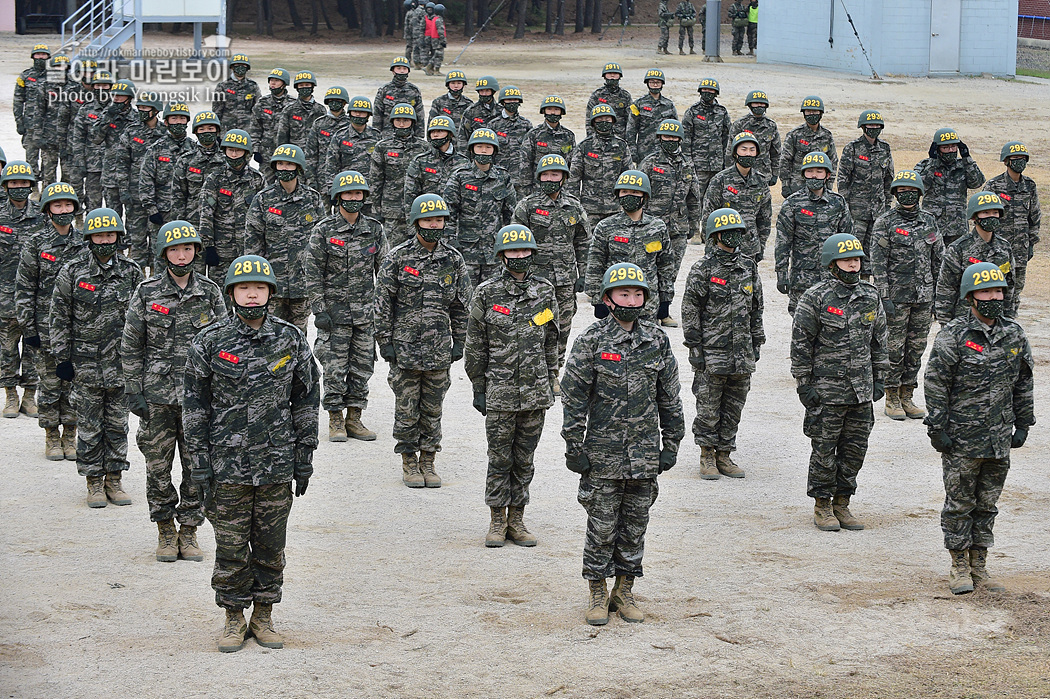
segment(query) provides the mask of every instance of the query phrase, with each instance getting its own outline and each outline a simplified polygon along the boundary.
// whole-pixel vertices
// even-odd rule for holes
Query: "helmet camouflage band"
[[[891,193],[898,188],[907,186],[917,188],[921,194],[925,195],[925,186],[922,178],[915,170],[901,170],[895,174],[889,188]]]
[[[65,182],[55,182],[45,187],[41,196],[39,203],[40,210],[46,213],[49,212],[48,205],[54,201],[66,200],[74,203],[74,213],[79,213],[81,209],[80,200],[73,186]]]
[[[15,181],[24,180],[32,182],[36,182],[36,177],[33,173],[32,167],[26,161],[18,160],[12,160],[5,165],[0,176],[0,183],[5,185],[11,181]]]
[[[603,276],[601,291],[602,296],[613,289],[624,287],[641,288],[644,292],[647,301],[651,290],[642,270],[636,265],[632,263],[618,263],[609,267]]]
[[[1005,276],[1001,269],[993,263],[985,262],[979,262],[968,266],[963,272],[960,280],[959,299],[964,301],[969,293],[979,290],[995,288],[1007,288],[1008,286]]]
[[[756,155],[761,155],[761,145],[757,137],[751,131],[742,131],[733,137],[731,151],[735,156],[737,147],[742,143],[753,143],[756,147]]]
[[[539,113],[544,114],[547,107],[555,107],[560,108],[563,115],[567,113],[565,101],[558,95],[548,95],[543,101],[540,106]]]
[[[417,120],[416,111],[412,105],[407,103],[399,103],[394,105],[389,116],[391,120],[400,118],[405,119],[409,119],[414,122]]]
[[[164,253],[167,248],[182,244],[196,244],[198,252],[204,245],[195,227],[186,220],[176,220],[164,224],[159,230],[155,239],[155,252],[157,257],[163,257]]]
[[[493,253],[495,257],[506,250],[516,250],[521,249],[538,250],[538,246],[535,241],[532,231],[526,226],[518,224],[513,224],[501,227],[496,235],[496,240]]]
[[[225,293],[230,293],[231,287],[239,283],[255,281],[262,282],[269,284],[271,289],[271,294],[277,290],[277,281],[270,264],[266,258],[256,255],[245,255],[235,259],[231,264],[226,274],[223,287]]]
[[[995,210],[1001,213],[1005,211],[1005,207],[1000,198],[996,193],[988,191],[981,191],[972,195],[969,199],[967,204],[966,215],[967,219],[973,219],[977,213],[985,211]]]
[[[304,83],[309,84],[316,87],[317,83],[317,80],[314,74],[308,70],[304,70],[296,73],[292,85],[297,86]]]
[[[500,89],[497,95],[497,102],[501,103],[508,99],[516,99],[523,102],[523,93],[517,86],[509,85]]]
[[[537,182],[541,173],[551,171],[562,171],[567,179],[570,171],[564,157],[559,154],[547,154],[542,157],[536,169],[535,175]]]
[[[494,146],[495,150],[494,153],[499,153],[499,142],[495,132],[487,128],[481,128],[473,131],[468,141],[467,146],[467,151],[473,153],[473,147],[478,144],[488,144]]]
[[[882,114],[877,110],[866,110],[861,112],[858,118],[858,128],[862,128],[865,126],[885,126]]]
[[[1029,158],[1029,152],[1027,147],[1024,143],[1017,141],[1012,141],[1003,145],[1000,156],[1000,162],[1005,161],[1010,158],[1015,157],[1022,156],[1027,159]]]
[[[683,128],[681,122],[675,119],[664,119],[659,125],[656,134],[658,137],[663,136],[670,136],[675,137],[681,140]]]
[[[723,208],[713,211],[708,217],[705,224],[705,236],[709,239],[717,233],[727,230],[740,229],[745,231],[747,227],[739,213],[734,208]]]
[[[843,233],[831,235],[823,244],[821,255],[821,266],[827,269],[835,260],[859,257],[866,257],[861,242],[854,235]]]
[[[410,210],[409,219],[409,224],[414,225],[420,218],[441,217],[449,217],[450,213],[447,205],[445,201],[440,195],[434,194],[424,194],[416,197],[413,202]]]
[[[125,228],[121,218],[112,208],[96,208],[84,216],[82,235],[86,239],[97,233],[114,232],[120,234],[124,233]]]
[[[823,100],[819,96],[811,95],[804,98],[801,104],[800,112],[809,111],[814,111],[825,112],[825,106]]]
[[[439,115],[432,118],[428,124],[426,132],[428,136],[434,131],[443,130],[447,131],[451,134],[455,132],[454,122],[449,117]]]
[[[937,130],[934,135],[933,140],[933,144],[937,146],[956,144],[962,143],[955,129],[950,127],[946,127]]]
[[[445,83],[446,87],[453,81],[462,81],[465,83],[468,81],[464,72],[460,70],[453,70],[448,72],[445,78]]]
[[[801,173],[810,168],[822,168],[826,169],[829,175],[833,172],[830,158],[824,153],[820,151],[813,151],[805,156],[800,164],[799,171]]]
[[[700,81],[697,90],[698,93],[704,91],[705,89],[710,90],[714,90],[715,94],[720,94],[720,87],[718,81],[712,78],[705,78]]]
[[[232,129],[227,131],[221,143],[221,147],[226,148],[232,147],[242,149],[251,152],[253,151],[253,142],[250,135],[246,131],[238,129]]]
[[[615,111],[607,104],[597,104],[592,109],[589,118],[592,123],[597,117],[606,116],[612,117],[614,122],[617,120]]]
[[[193,132],[196,133],[199,127],[206,125],[213,125],[220,129],[221,129],[221,124],[215,112],[209,110],[205,110],[196,114],[193,119],[192,126]]]
[[[635,191],[650,196],[651,192],[650,180],[646,174],[638,170],[625,170],[619,177],[614,187],[614,193],[621,191]]]
[[[749,92],[745,100],[745,106],[748,106],[752,104],[763,104],[769,107],[769,100],[766,92],[762,90],[754,90]]]
[[[333,100],[337,100],[349,103],[350,100],[348,91],[343,86],[334,86],[327,89],[324,95],[323,101],[326,103]]]
[[[370,192],[370,187],[366,179],[360,172],[353,170],[347,170],[339,173],[335,175],[331,184],[329,196],[334,206],[337,202],[340,194],[344,192],[355,191],[361,191],[365,193],[365,199]]]
[[[353,111],[359,111],[366,112],[369,114],[373,114],[373,109],[371,101],[367,96],[353,96],[349,101],[348,110]]]

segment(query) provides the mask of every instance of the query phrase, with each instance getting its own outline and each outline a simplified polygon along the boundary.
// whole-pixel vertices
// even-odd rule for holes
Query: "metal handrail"
[[[80,7],[62,23],[61,43],[64,49],[70,45],[90,45],[103,36],[116,25],[119,30],[134,20],[135,13],[134,0],[91,0]],[[67,42],[67,28],[70,36]],[[128,8],[131,12],[129,21]]]

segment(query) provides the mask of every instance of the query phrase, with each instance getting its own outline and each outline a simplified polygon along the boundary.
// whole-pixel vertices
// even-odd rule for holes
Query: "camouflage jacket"
[[[457,146],[466,152],[467,142],[474,130],[487,126],[491,121],[501,114],[501,108],[494,101],[488,104],[484,104],[480,102],[475,102],[465,109],[460,126],[460,132],[458,138]]]
[[[820,125],[815,133],[808,124],[804,123],[788,132],[784,138],[780,164],[781,195],[786,199],[795,193],[806,189],[804,179],[799,168],[806,155],[815,151],[822,151],[830,158],[833,170],[828,179],[829,183],[834,182],[839,160],[831,131]]]
[[[880,139],[869,145],[866,137],[862,136],[847,144],[843,149],[837,176],[837,190],[847,201],[854,221],[873,221],[886,212],[891,205],[892,199],[889,188],[895,173],[890,145]]]
[[[394,345],[397,367],[408,370],[429,371],[449,369],[451,363],[451,348],[453,343],[463,344],[465,340],[469,304],[473,290],[465,262],[459,252],[442,241],[438,242],[434,250],[428,252],[415,236],[395,248],[382,259],[376,283],[374,319],[375,325],[375,339],[378,346]]]
[[[425,35],[425,23],[426,15],[424,7],[421,6],[417,8],[417,13],[412,18],[412,29],[413,37],[418,41],[422,41]]]
[[[115,179],[114,187],[118,190],[121,202],[125,205],[142,205],[143,200],[138,191],[140,170],[148,149],[154,144],[168,136],[164,126],[159,124],[151,129],[140,121],[136,123],[131,123],[122,134],[118,143],[106,152],[104,168],[112,172]]]
[[[1039,233],[1041,221],[1041,212],[1036,184],[1032,178],[1022,175],[1016,184],[1006,172],[984,182],[983,189],[998,194],[1005,207],[1001,235],[1011,242],[1015,259],[1018,264],[1026,263],[1031,257],[1032,249],[1039,241]]]
[[[404,220],[408,213],[404,201],[405,178],[412,160],[430,147],[428,143],[415,137],[404,139],[394,137],[381,140],[374,146],[367,179],[371,189],[369,198],[372,202],[373,211],[385,220]]]
[[[40,125],[47,128],[36,127],[36,141],[38,145],[52,150],[57,149],[65,149],[66,141],[73,114],[73,107],[78,106],[76,102],[68,102],[70,90],[78,87],[77,83],[45,81],[39,93],[37,111],[39,115],[38,120]]]
[[[403,21],[403,35],[406,41],[418,39],[423,36],[422,31],[417,31],[418,27],[418,21],[419,17],[425,14],[424,8],[418,6],[411,9],[406,12]]]
[[[630,117],[630,109],[633,99],[628,91],[618,87],[614,90],[604,86],[595,90],[588,99],[585,112],[586,134],[589,137],[594,135],[590,119],[591,110],[599,104],[606,104],[612,109],[616,116],[613,129],[614,135],[625,138],[628,121]]]
[[[494,163],[505,167],[510,174],[513,182],[517,184],[525,175],[521,172],[521,159],[520,152],[526,135],[534,128],[532,122],[522,116],[514,118],[507,118],[500,114],[490,120],[487,126],[495,132],[500,145]]]
[[[326,158],[330,147],[334,142],[335,137],[351,124],[345,112],[339,116],[327,114],[317,118],[311,126],[307,134],[303,148],[307,163],[307,181],[324,193],[328,191],[332,180],[324,176],[326,172]]]
[[[775,265],[778,283],[787,283],[791,290],[803,291],[824,278],[824,271],[820,263],[822,245],[827,238],[838,233],[853,234],[853,222],[845,199],[839,194],[825,190],[820,197],[815,198],[810,191],[805,189],[789,197],[782,205],[778,215],[775,248]]]
[[[998,234],[993,235],[990,241],[986,243],[974,228],[947,246],[941,264],[936,284],[935,296],[934,317],[941,323],[946,323],[953,318],[969,314],[969,301],[959,298],[960,283],[963,271],[970,265],[980,262],[987,262],[997,265],[1002,270],[1008,285],[1004,292],[1004,307],[1010,310],[1014,284],[1013,257],[1010,244]]]
[[[899,206],[886,212],[875,221],[872,233],[872,243],[866,251],[871,260],[872,280],[882,298],[897,303],[931,303],[934,298],[934,289],[944,252],[944,246],[935,218],[927,212],[919,210],[907,215]]]
[[[334,214],[327,216],[316,225],[311,233],[306,270],[307,289],[312,310],[315,314],[328,313],[333,324],[372,328],[375,291],[375,279],[379,272],[380,263],[390,249],[381,223],[377,220],[359,213],[356,222],[351,226],[337,209]]]
[[[307,103],[297,98],[292,100],[280,115],[276,131],[276,145],[291,143],[298,145],[305,150],[307,138],[311,128],[317,119],[326,116],[327,111],[323,105],[312,99]]]
[[[68,262],[57,275],[52,295],[48,322],[52,354],[57,362],[72,361],[76,373],[74,381],[84,385],[109,388],[123,388],[125,384],[120,361],[121,339],[129,302],[143,275],[138,265],[123,255],[115,255],[107,266],[101,266],[91,250],[86,249]]]
[[[220,285],[202,274],[193,271],[185,289],[180,289],[163,266],[161,273],[139,284],[130,301],[123,330],[120,355],[126,394],[142,394],[148,403],[162,405],[181,405],[186,357],[191,342],[201,329],[228,316]]]
[[[667,0],[661,0],[658,7],[658,25],[661,29],[670,27],[673,25],[674,17],[674,13],[668,10]]]
[[[274,182],[256,194],[248,208],[245,220],[244,253],[261,255],[269,261],[278,282],[275,298],[307,298],[307,291],[305,269],[311,232],[317,221],[323,217],[326,206],[318,191],[299,182],[291,194],[286,192],[280,182]]]
[[[659,303],[668,303],[673,299],[675,275],[674,258],[666,225],[660,218],[645,213],[639,222],[632,221],[624,212],[603,219],[594,229],[588,252],[586,273],[585,292],[596,304],[601,297],[601,286],[604,273],[613,264],[623,262],[634,263],[640,267],[649,285],[651,296],[658,296]]]
[[[148,147],[142,159],[138,176],[138,193],[141,204],[145,207],[147,214],[167,213],[169,221],[174,205],[173,181],[178,159],[184,153],[191,151],[196,146],[196,141],[189,137],[178,140],[166,135]]]
[[[207,150],[197,143],[194,148],[190,148],[179,156],[172,177],[172,207],[168,218],[185,220],[199,228],[201,192],[204,181],[211,172],[225,173],[227,169],[224,152],[217,146]]]
[[[73,157],[72,180],[83,179],[87,172],[99,172],[103,171],[105,150],[99,145],[92,142],[88,136],[91,126],[102,117],[98,101],[90,100],[80,106],[73,121],[72,130],[69,135],[67,150]]]
[[[26,336],[40,336],[43,348],[50,347],[49,328],[49,311],[56,278],[64,265],[83,251],[85,247],[82,233],[71,226],[68,235],[59,235],[49,220],[37,228],[22,246],[18,267],[15,300],[18,323]]]
[[[517,191],[522,198],[533,193],[535,182],[535,170],[543,156],[550,154],[561,154],[567,163],[576,144],[575,133],[559,124],[554,130],[544,121],[525,134],[518,151],[519,157],[517,172]]]
[[[240,171],[234,170],[228,166],[210,172],[202,185],[200,193],[200,220],[199,233],[205,247],[214,246],[222,260],[230,261],[243,254],[245,222],[249,203],[255,195],[263,186],[263,178],[257,171],[246,164]]]
[[[680,396],[680,380],[669,337],[649,321],[636,321],[632,331],[626,331],[609,315],[588,328],[574,341],[561,382],[563,413],[562,435],[568,455],[586,454],[592,466],[586,477],[606,479],[648,479],[657,477],[661,449],[677,453],[686,429]]]
[[[356,170],[367,176],[371,166],[371,160],[375,147],[379,140],[379,132],[371,127],[366,125],[361,132],[357,132],[350,123],[333,134],[324,157],[323,171],[319,181],[330,183],[338,173],[349,170]]]
[[[393,138],[395,134],[390,116],[394,106],[400,103],[407,103],[414,107],[417,117],[413,127],[413,138],[422,139],[425,135],[425,126],[423,116],[423,100],[419,90],[413,83],[407,82],[399,87],[392,80],[377,90],[373,105],[373,116],[372,123],[380,132],[380,138]]]
[[[968,224],[965,215],[968,198],[968,189],[977,189],[984,181],[985,177],[973,157],[958,159],[947,165],[938,158],[927,158],[919,162],[914,168],[923,179],[925,190],[922,201],[924,209],[936,217],[947,245],[967,232]]]
[[[210,326],[194,338],[187,355],[182,416],[187,449],[195,465],[210,465],[216,482],[261,485],[290,482],[294,476],[309,476],[313,474],[312,460],[318,441],[318,414],[320,403],[319,372],[305,335],[295,326],[268,313],[259,330],[253,330],[236,316]]]
[[[733,140],[737,134],[747,131],[754,135],[760,142],[759,154],[753,167],[768,182],[775,172],[779,178],[782,144],[777,124],[774,120],[765,115],[757,117],[749,113],[730,125],[729,140],[725,155],[725,162],[732,165],[735,161],[731,150]]]
[[[469,165],[469,159],[450,143],[449,148],[450,152],[442,152],[428,142],[423,151],[412,159],[407,168],[403,190],[403,211],[407,212],[417,196],[426,193],[442,194],[452,171],[458,167]]]
[[[578,197],[589,214],[603,216],[616,213],[621,209],[613,193],[615,184],[620,174],[631,167],[632,157],[627,141],[617,136],[603,137],[596,135],[583,140],[573,151],[569,162],[570,174],[566,190]]]
[[[646,206],[647,212],[664,220],[670,236],[681,237],[700,229],[701,197],[693,166],[684,156],[681,150],[670,156],[660,149],[647,156],[639,165],[639,169],[649,177],[652,194]]]
[[[20,210],[8,199],[0,200],[0,318],[13,320],[17,317],[15,297],[17,275],[21,252],[25,247],[29,246],[34,235],[34,231],[44,220],[37,203],[28,199]]]
[[[66,83],[59,88],[61,100],[61,105],[56,108],[54,104],[49,106],[47,112],[51,120],[53,136],[47,134],[43,138],[43,143],[49,147],[55,147],[59,148],[63,156],[69,159],[71,170],[70,175],[62,175],[68,179],[72,177],[73,158],[68,149],[74,128],[74,120],[81,106],[87,101],[91,90],[85,90],[80,83],[74,80],[67,79]]]
[[[286,107],[296,100],[286,92],[278,98],[271,94],[258,99],[252,112],[248,130],[253,142],[254,153],[260,154],[264,163],[268,163],[273,152],[280,143],[276,139],[280,117]]]
[[[971,458],[1008,458],[1013,427],[1027,428],[1035,424],[1033,389],[1033,359],[1031,347],[1023,329],[1013,320],[1001,318],[988,327],[970,312],[945,324],[935,339],[924,377],[924,391],[928,415],[924,420],[929,432],[944,431],[952,440],[951,455]]]
[[[873,382],[882,382],[889,368],[886,317],[878,292],[872,284],[862,281],[850,287],[827,274],[825,279],[809,288],[800,298],[793,319],[790,353],[792,375],[799,385],[813,385],[820,395],[821,403],[829,405],[853,405],[871,402],[873,398]]]
[[[446,240],[455,241],[457,246],[472,247],[480,241],[485,241],[479,248],[484,260],[470,260],[477,263],[493,260],[492,252],[495,241],[495,235],[499,228],[511,222],[517,201],[516,194],[506,169],[492,164],[487,172],[482,170],[474,163],[453,171],[446,185],[443,196],[449,208],[450,216],[446,230]]]
[[[447,93],[436,98],[432,101],[427,121],[437,116],[445,116],[451,119],[456,129],[452,135],[454,143],[461,128],[465,111],[474,104],[472,100],[461,93],[456,98]]]
[[[16,130],[19,135],[30,134],[35,130],[40,128],[35,111],[40,99],[40,93],[43,89],[47,74],[47,70],[38,71],[33,68],[29,68],[22,71],[16,79],[13,97],[13,109],[16,125]]]
[[[212,103],[212,108],[221,123],[223,132],[233,129],[249,130],[254,107],[256,103],[260,101],[260,92],[259,85],[253,80],[246,77],[242,79],[232,77],[217,84]]]
[[[553,403],[552,385],[558,376],[558,308],[554,288],[548,281],[533,274],[520,281],[515,280],[505,269],[500,274],[481,283],[472,296],[467,324],[464,368],[472,384],[473,392],[486,394],[486,410],[511,412],[548,409]]]
[[[700,222],[706,222],[708,216],[714,211],[720,208],[733,208],[740,214],[747,226],[747,234],[739,249],[759,262],[764,257],[764,253],[771,231],[772,203],[767,176],[757,170],[757,166],[751,169],[746,177],[741,174],[736,164],[732,164],[714,176],[709,182],[700,218]]]
[[[535,252],[531,269],[534,276],[548,279],[554,286],[572,286],[577,279],[585,275],[590,232],[586,214],[580,201],[563,190],[555,200],[541,191],[519,201],[514,209],[513,222],[527,226],[532,232],[539,249]]]
[[[730,140],[731,121],[727,109],[716,101],[708,107],[698,101],[687,109],[682,119],[683,129],[682,150],[697,172],[715,172],[723,170],[733,160],[726,160],[726,153]]]
[[[109,167],[110,161],[110,151],[117,147],[123,133],[132,125],[136,123],[141,123],[136,111],[130,108],[126,111],[119,111],[114,109],[115,105],[111,104],[92,125],[89,138],[104,151],[101,182],[104,188],[113,188],[119,186],[116,170]]]
[[[639,162],[652,152],[658,148],[656,134],[659,124],[666,119],[678,119],[677,111],[673,102],[668,98],[662,95],[656,100],[648,92],[631,104],[626,129],[626,140],[635,159]]]

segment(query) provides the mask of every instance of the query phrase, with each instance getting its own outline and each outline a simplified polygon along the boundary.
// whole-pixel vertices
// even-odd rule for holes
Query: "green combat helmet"
[[[393,108],[389,116],[391,120],[399,118],[405,119],[409,119],[414,122],[417,120],[416,111],[412,105],[407,103],[397,103]]]
[[[297,72],[293,80],[293,86],[296,87],[301,84],[308,84],[316,87],[318,81],[312,71],[304,70]]]
[[[622,78],[623,73],[622,69],[619,63],[615,62],[609,62],[604,65],[602,71],[603,78],[606,74],[611,73],[619,74]]]
[[[241,306],[234,301],[233,306],[237,315],[246,320],[256,320],[265,316],[270,299],[277,289],[277,281],[270,264],[265,258],[257,255],[245,255],[235,259],[231,264],[226,274],[223,287],[224,291],[233,299],[232,287],[239,283],[256,281],[266,283],[271,291],[267,298],[267,303],[259,306]]]
[[[63,182],[55,182],[45,187],[41,196],[39,203],[39,207],[42,212],[46,214],[50,214],[48,206],[53,201],[67,200],[73,202],[74,206],[73,214],[79,213],[81,209],[81,203],[74,187],[67,183]]]
[[[830,158],[824,153],[820,151],[813,151],[804,157],[799,167],[799,172],[802,173],[807,169],[812,168],[823,168],[827,170],[829,177],[833,171]]]
[[[650,288],[643,272],[638,266],[632,263],[618,263],[609,267],[603,276],[601,291],[602,296],[612,289],[623,287],[634,287],[643,289],[647,302],[650,294]]]
[[[968,220],[972,220],[978,212],[993,210],[999,211],[1001,216],[1006,209],[997,193],[986,191],[981,191],[972,195],[968,200],[966,214]]]
[[[1027,160],[1029,157],[1029,151],[1027,147],[1024,143],[1017,141],[1012,141],[1003,145],[1000,156],[1000,161],[1005,161],[1009,158],[1016,157],[1023,157]]]
[[[83,238],[88,241],[90,250],[98,257],[102,259],[112,257],[122,245],[120,241],[126,229],[121,218],[112,208],[97,208],[88,213],[84,219],[84,226],[82,232]],[[91,240],[91,236],[98,233],[106,233],[109,232],[116,233],[116,240],[111,243],[97,243]]]
[[[745,106],[749,106],[753,104],[762,104],[768,107],[769,105],[769,101],[767,93],[762,90],[751,90],[748,94],[745,100]]]
[[[934,135],[933,140],[933,145],[938,146],[945,145],[958,144],[962,142],[955,129],[950,127],[946,127],[937,130]]]
[[[523,92],[517,87],[512,85],[508,85],[501,88],[497,94],[497,102],[501,104],[505,103],[505,101],[509,99],[523,101]]]
[[[334,86],[327,89],[324,96],[323,101],[327,106],[330,101],[341,101],[348,104],[350,100],[348,91],[343,86]]]
[[[450,134],[455,132],[455,127],[453,121],[447,116],[438,115],[432,118],[428,124],[426,133],[428,137],[434,131],[444,130],[449,132]]]
[[[915,170],[902,170],[896,173],[889,187],[891,194],[898,188],[907,186],[917,188],[922,196],[925,194],[925,186],[922,178]]]
[[[295,172],[297,176],[301,176],[305,172],[306,164],[305,156],[302,149],[299,146],[289,143],[276,146],[270,161],[270,167],[277,173],[281,172],[276,169],[276,162],[291,162],[297,166]]]
[[[649,80],[659,80],[665,84],[666,84],[666,78],[664,73],[661,69],[653,68],[646,71],[643,80],[643,84],[647,84]]]
[[[251,67],[250,60],[248,56],[244,54],[236,54],[231,57],[229,64],[231,68],[236,65],[245,65],[250,71]]]
[[[366,112],[369,114],[374,114],[371,100],[367,97],[358,95],[351,98],[348,110]]]
[[[157,257],[163,257],[165,249],[182,244],[194,244],[198,253],[203,247],[203,243],[195,227],[186,220],[174,220],[163,225],[158,232],[155,239],[155,250]]]
[[[617,121],[616,112],[607,104],[597,104],[592,109],[589,116],[589,120],[593,123],[596,118],[604,116],[609,116],[613,118],[613,122]]]
[[[291,74],[286,69],[277,67],[271,70],[266,79],[274,78],[282,81],[285,87],[291,82]]]
[[[447,204],[441,196],[436,194],[422,194],[415,198],[410,209],[409,220],[409,225],[414,226],[419,236],[429,243],[438,242],[444,233],[444,229],[423,229],[417,223],[420,218],[441,217],[448,218],[450,214]]]
[[[800,112],[809,111],[818,111],[822,113],[825,112],[825,106],[823,100],[819,96],[813,95],[805,97],[801,104]]]
[[[492,90],[494,94],[499,88],[499,84],[496,78],[492,76],[481,76],[476,80],[475,87],[475,92],[484,89]]]
[[[178,115],[185,116],[189,119],[191,115],[188,105],[182,102],[173,102],[168,104],[162,115],[162,119],[166,121],[169,117]]]
[[[139,107],[148,107],[154,110],[159,114],[163,111],[164,106],[159,94],[155,92],[142,92],[137,97],[136,102]]]
[[[468,81],[464,72],[460,70],[453,70],[448,72],[445,78],[445,86],[448,87],[449,83],[455,81],[461,81],[465,83]]]
[[[979,262],[968,266],[963,272],[960,282],[959,299],[964,301],[968,294],[974,291],[993,288],[1007,288],[1008,284],[1002,271],[997,265],[987,262]]]
[[[499,153],[499,142],[496,133],[492,130],[488,128],[480,128],[473,131],[467,143],[467,149],[468,153],[473,154],[473,146],[480,144],[487,144],[491,145],[495,148],[494,155]]]
[[[344,192],[357,191],[363,191],[366,200],[370,192],[370,187],[366,179],[360,172],[353,170],[349,170],[338,173],[332,180],[329,196],[333,206],[337,206],[340,198],[339,195]]]
[[[731,208],[722,208],[714,211],[708,216],[705,226],[705,233],[708,240],[713,241],[716,235],[720,235],[722,244],[733,249],[738,247],[747,228],[739,212]]]
[[[563,98],[556,94],[552,94],[545,97],[539,108],[539,114],[545,114],[544,110],[548,107],[556,107],[561,109],[562,116],[567,113],[566,104]]]
[[[734,136],[731,148],[731,153],[735,156],[738,145],[749,142],[754,144],[756,148],[756,156],[761,155],[762,149],[761,144],[756,136],[751,131],[742,131]]]
[[[885,125],[882,115],[878,110],[866,110],[861,112],[858,118],[858,128],[862,128],[865,126],[880,126],[884,127]]]
[[[821,264],[825,269],[837,260],[859,257],[866,257],[859,239],[850,234],[844,233],[831,235],[823,244],[821,255]]]
[[[683,128],[682,123],[676,119],[664,119],[659,125],[656,134],[657,137],[662,136],[671,136],[680,139],[681,141]]]
[[[241,149],[250,152],[253,150],[253,142],[251,136],[246,131],[238,129],[231,129],[225,134],[221,143],[221,147],[226,148],[228,147]]]
[[[407,68],[411,69],[411,65],[408,59],[403,56],[396,56],[391,62],[389,68],[392,72],[394,68],[398,66],[403,66]]]
[[[547,154],[542,157],[536,168],[535,177],[538,182],[539,177],[543,172],[554,171],[562,171],[567,179],[570,171],[564,157],[559,154]]]
[[[538,250],[532,231],[526,226],[518,224],[513,224],[501,227],[496,235],[496,240],[493,253],[496,257],[506,250],[517,250],[521,249]]]
[[[126,80],[122,80],[112,84],[109,93],[111,97],[122,95],[133,99],[136,95],[136,88],[133,82]]]
[[[716,95],[720,93],[720,87],[718,81],[713,78],[705,78],[700,81],[697,90],[698,93],[706,89],[714,91]]]
[[[632,191],[639,192],[647,196],[651,196],[651,185],[648,176],[644,173],[638,170],[627,170],[620,174],[614,187],[614,194],[618,195],[618,191]]]
[[[18,160],[12,160],[5,165],[0,176],[0,185],[5,185],[10,181],[24,180],[35,183],[36,179],[31,167],[26,161]]]

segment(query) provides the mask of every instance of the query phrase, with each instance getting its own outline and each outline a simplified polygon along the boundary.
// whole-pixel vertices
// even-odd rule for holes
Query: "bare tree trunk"
[[[518,0],[512,0],[509,4],[508,8],[508,12],[506,20],[508,24],[516,21],[518,10]]]
[[[397,13],[397,7],[396,0],[387,0],[382,4],[385,6],[386,22],[386,36],[393,36],[395,29]]]
[[[327,11],[327,6],[323,0],[319,0],[320,7],[322,16],[325,22],[326,28],[330,31],[334,29]]]
[[[483,25],[488,18],[489,14],[490,0],[477,0],[477,23],[479,27]]]
[[[599,34],[602,32],[603,15],[601,6],[602,4],[601,0],[594,0],[594,6],[592,22],[592,33]]]
[[[559,36],[564,36],[565,32],[565,0],[557,0],[556,25],[555,30],[555,34]]]
[[[475,26],[473,13],[475,12],[475,0],[465,0],[464,27],[464,36],[469,37],[473,35],[475,31],[474,26]]]
[[[264,0],[265,4],[266,28],[267,35],[272,36],[274,35],[273,24],[273,13],[272,0]]]
[[[574,32],[579,33],[583,32],[585,27],[584,12],[584,0],[576,0],[575,11],[575,25]]]
[[[301,30],[305,28],[297,9],[295,0],[287,0],[290,16],[294,27]]]
[[[339,11],[346,19],[347,29],[360,29],[360,24],[355,3],[355,0],[340,0],[339,5]]]
[[[584,27],[592,26],[593,21],[593,12],[594,0],[585,0]]]
[[[545,32],[549,35],[553,34],[553,11],[552,0],[546,0],[545,5]]]
[[[256,10],[256,34],[261,35],[264,33],[264,27],[265,7],[264,0],[256,0],[257,9]],[[232,28],[232,23],[227,25]]]
[[[310,0],[311,8],[311,23],[310,36],[316,36],[318,32],[319,17],[318,4],[319,0]]]
[[[514,36],[515,39],[523,39],[525,34],[526,17],[527,11],[526,0],[517,0],[518,8],[517,26]]]
[[[361,38],[373,38],[377,37],[376,21],[374,9],[373,0],[361,0],[360,12],[361,16]]]

